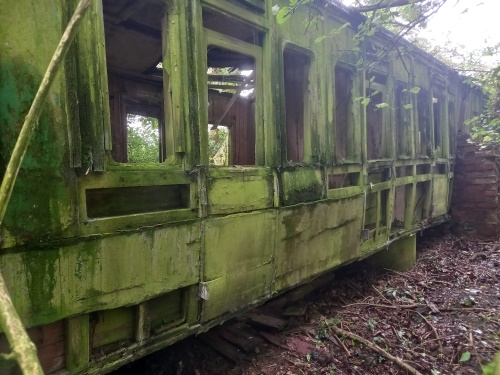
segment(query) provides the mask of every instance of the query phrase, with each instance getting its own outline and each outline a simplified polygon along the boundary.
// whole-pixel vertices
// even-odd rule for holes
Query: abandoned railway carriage
[[[272,13],[275,2],[260,0],[95,0],[87,13],[49,97],[26,156],[1,231],[0,266],[15,306],[35,343],[46,373],[103,373],[185,337],[207,329],[272,296],[334,268],[378,252],[395,262],[414,257],[416,231],[447,220],[452,181],[456,133],[467,118],[480,109],[481,99],[455,72],[404,41],[398,42],[399,56],[378,62],[370,71],[357,69],[358,54],[353,51],[353,37],[361,18],[334,4],[325,2],[322,21],[308,26],[308,9],[300,9],[281,25]],[[23,119],[76,2],[65,0],[44,1],[4,0],[0,14],[0,168],[5,168]],[[366,52],[393,39],[389,33],[377,33],[365,47]],[[16,373],[15,364],[2,363],[0,374]],[[317,40],[346,23],[351,23],[323,41]],[[0,351],[7,351],[6,337],[0,338]]]

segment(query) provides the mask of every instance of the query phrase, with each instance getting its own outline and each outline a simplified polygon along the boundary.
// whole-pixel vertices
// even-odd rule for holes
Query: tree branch
[[[360,13],[364,13],[374,11],[380,9],[384,9],[403,6],[408,5],[419,3],[427,1],[428,0],[394,0],[392,1],[382,1],[379,3],[370,5],[355,7],[350,7],[351,10]]]

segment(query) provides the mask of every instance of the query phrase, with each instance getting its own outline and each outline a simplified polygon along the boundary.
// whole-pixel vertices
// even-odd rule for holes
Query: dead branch
[[[422,304],[418,304],[398,305],[386,305],[382,304],[364,303],[353,303],[342,307],[344,307],[344,308],[352,306],[366,306],[383,308],[394,309],[411,309],[421,307],[427,307],[427,305]]]
[[[390,303],[390,301],[384,296],[383,295],[376,287],[372,285],[372,287],[379,296],[388,303]]]
[[[390,305],[378,304],[359,302],[361,303],[354,303],[347,305],[343,306],[343,308],[354,306],[363,306],[380,308],[395,309],[412,309],[422,307],[426,307],[430,308],[428,305],[424,304]],[[491,308],[485,308],[463,307],[440,307],[438,306],[436,307],[439,312],[462,311],[466,311],[473,312],[471,311],[486,312],[495,312],[495,309]]]
[[[356,12],[363,13],[374,11],[381,9],[386,9],[395,7],[399,7],[412,4],[421,3],[427,0],[395,0],[391,1],[380,2],[376,4],[368,5],[364,6],[350,7],[351,10]]]
[[[389,360],[393,362],[402,368],[406,370],[409,374],[418,375],[423,375],[418,370],[406,363],[400,359],[390,354],[386,351],[375,344],[355,334],[336,327],[337,326],[330,326],[330,329],[334,331],[338,335],[342,335],[348,337],[361,343],[372,350],[380,354]]]
[[[438,344],[441,351],[442,349],[442,344],[440,339],[439,341],[439,337],[436,328],[430,323],[428,319],[425,318],[420,312],[416,311],[410,310],[411,311],[414,313],[418,314],[426,323],[432,330],[436,339],[438,342]]]

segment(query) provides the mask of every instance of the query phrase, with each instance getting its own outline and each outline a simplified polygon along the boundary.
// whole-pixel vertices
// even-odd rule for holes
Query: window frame
[[[203,27],[205,52],[203,62],[205,77],[208,66],[206,52],[210,46],[218,47],[252,57],[255,63],[254,83],[255,101],[254,123],[255,131],[255,165],[244,165],[244,167],[258,167],[265,166],[264,162],[265,158],[264,130],[263,85],[263,47],[245,42],[236,38],[222,34]],[[207,124],[199,124],[204,128],[201,131],[207,132],[207,143],[208,141],[208,121]],[[203,118],[208,119],[208,105],[205,104],[203,110],[205,113]],[[206,78],[203,83],[202,88],[205,92],[208,92],[208,86]],[[210,168],[228,168],[228,166],[223,166],[209,165]],[[206,158],[202,156],[202,160],[208,159],[208,153]],[[207,150],[208,146],[201,148]]]
[[[282,94],[283,116],[283,124],[282,128],[283,136],[283,144],[282,148],[283,152],[283,158],[287,165],[300,165],[306,163],[309,157],[308,151],[311,147],[305,143],[310,138],[307,134],[309,130],[310,126],[311,111],[310,104],[310,78],[311,72],[314,62],[314,52],[308,49],[289,42],[287,42],[282,46],[281,57],[282,62],[281,67],[283,87]],[[303,109],[302,130],[303,134],[302,157],[300,161],[293,161],[288,158],[288,126],[286,118],[286,89],[285,84],[286,80],[285,73],[285,54],[288,50],[291,54],[302,55],[308,59],[307,63],[305,66],[305,73],[303,79]]]
[[[432,99],[432,108],[431,106],[432,114],[431,118],[432,120],[432,141],[434,158],[447,158],[449,155],[449,132],[448,123],[449,119],[448,108],[449,101],[444,89],[433,87],[431,91]],[[440,123],[436,124],[436,103],[439,107],[439,113],[437,114],[439,122]],[[436,135],[436,125],[438,128],[438,132]],[[437,102],[433,101],[437,98]]]
[[[391,116],[385,108],[377,109],[380,111],[381,119],[381,137],[380,150],[382,154],[380,157],[373,159],[369,157],[368,146],[369,139],[368,138],[368,124],[367,107],[373,104],[371,99],[373,94],[370,92],[370,101],[367,105],[363,105],[365,117],[365,151],[366,149],[365,157],[368,162],[392,160],[393,150],[392,144],[393,142],[391,124]],[[368,98],[367,94],[368,90],[377,91],[379,92],[375,95],[381,95],[381,102],[376,104],[385,103],[390,103],[390,90],[386,83],[384,84],[376,82],[370,82],[365,87],[364,94],[366,98]],[[384,74],[386,81],[388,77]]]
[[[415,95],[411,91],[411,85],[407,82],[396,80],[394,87],[394,105],[395,111],[394,122],[395,148],[394,153],[396,159],[403,160],[411,159],[415,156],[414,135],[413,126],[415,122],[414,109],[416,106],[416,100]],[[408,120],[405,122],[401,119],[406,115]],[[411,105],[411,107],[407,109],[404,108],[405,105]],[[406,96],[406,100],[402,99]],[[406,152],[403,151],[406,147]]]
[[[338,61],[334,66],[332,83],[333,89],[333,95],[331,103],[333,107],[332,128],[332,149],[333,159],[336,165],[353,164],[360,164],[361,146],[359,124],[359,110],[355,99],[358,95],[359,78],[355,67],[342,61]],[[349,74],[349,86],[350,92],[347,94],[350,95],[349,106],[347,116],[347,130],[346,134],[348,142],[346,146],[346,157],[342,159],[339,157],[337,149],[337,112],[336,108],[337,104],[337,90],[336,79],[338,69]]]

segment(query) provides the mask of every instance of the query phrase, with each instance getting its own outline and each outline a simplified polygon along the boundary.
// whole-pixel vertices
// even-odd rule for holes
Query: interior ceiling
[[[125,70],[135,73],[146,74],[152,71],[161,59],[162,52],[161,28],[164,9],[160,4],[154,2],[131,0],[103,0],[106,50],[107,63],[111,70]]]
[[[207,64],[209,68],[237,68],[241,70],[254,70],[254,61],[253,57],[252,57],[228,50],[217,47],[208,46],[207,55]]]
[[[161,25],[165,11],[160,4],[151,0],[103,0],[106,50],[107,63],[110,70],[120,72],[126,71],[138,74],[150,74],[154,72],[157,64],[161,61],[162,51]],[[235,22],[228,18],[205,11],[204,16],[205,27],[253,44],[261,42],[259,33],[247,25]],[[217,68],[232,67],[242,70],[254,70],[254,61],[251,57],[217,47],[209,47],[207,55],[208,66]]]

